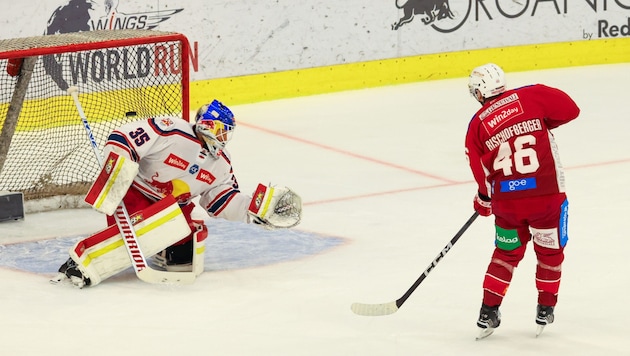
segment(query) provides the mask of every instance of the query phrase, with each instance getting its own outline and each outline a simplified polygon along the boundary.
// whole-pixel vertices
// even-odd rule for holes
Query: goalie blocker
[[[117,207],[123,199],[128,189],[131,185],[139,170],[139,164],[132,161],[112,151],[106,158],[99,174],[89,190],[84,200],[98,211],[108,215],[113,215]]]

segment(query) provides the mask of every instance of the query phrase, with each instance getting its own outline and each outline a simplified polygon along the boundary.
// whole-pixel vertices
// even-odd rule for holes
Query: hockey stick
[[[442,250],[424,272],[420,276],[409,289],[405,292],[403,296],[396,300],[388,303],[375,304],[353,303],[351,306],[351,310],[356,314],[364,316],[379,316],[393,314],[402,306],[409,297],[428,275],[431,271],[446,254],[470,226],[478,216],[478,212],[475,212]]]
[[[136,274],[139,279],[145,282],[155,284],[183,284],[192,283],[196,278],[195,272],[174,272],[160,271],[150,268],[138,244],[138,239],[131,223],[131,219],[122,200],[115,211],[114,216],[117,225],[122,236]],[[98,149],[98,145],[94,137],[78,97],[78,88],[72,85],[67,91],[72,97],[85,129],[99,166],[103,166],[103,159]]]

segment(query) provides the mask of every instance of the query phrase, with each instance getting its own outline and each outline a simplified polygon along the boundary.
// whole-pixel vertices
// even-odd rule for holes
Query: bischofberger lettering
[[[543,129],[540,119],[532,119],[530,120],[523,121],[505,128],[485,141],[486,145],[489,150],[493,150],[497,147],[502,143],[508,141],[511,137],[525,134],[530,133],[536,131],[540,131]]]

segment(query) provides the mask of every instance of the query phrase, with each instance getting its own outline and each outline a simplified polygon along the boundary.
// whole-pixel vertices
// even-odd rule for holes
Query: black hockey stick
[[[475,220],[479,214],[475,212],[442,250],[425,271],[420,276],[409,289],[405,292],[403,296],[396,300],[388,303],[375,304],[353,303],[351,306],[351,310],[356,314],[366,316],[379,316],[393,314],[402,306],[409,297],[428,275],[431,271],[446,254]]]

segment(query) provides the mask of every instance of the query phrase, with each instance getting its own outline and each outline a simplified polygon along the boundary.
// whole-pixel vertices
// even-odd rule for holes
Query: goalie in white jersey
[[[203,269],[203,252],[207,229],[203,221],[191,219],[191,214],[195,204],[191,201],[199,196],[199,203],[209,216],[247,223],[253,222],[270,227],[292,227],[299,223],[301,216],[301,198],[286,187],[270,187],[260,184],[253,196],[242,193],[233,172],[230,155],[224,148],[231,138],[236,124],[232,111],[220,102],[216,100],[200,108],[193,124],[179,118],[162,117],[132,122],[122,126],[111,133],[104,148],[104,157],[118,156],[137,163],[137,174],[133,175],[123,200],[134,225],[145,217],[136,217],[134,213],[144,210],[167,198],[176,200],[190,229],[185,229],[183,239],[162,247],[159,242],[162,238],[158,229],[150,233],[150,238],[139,237],[141,247],[147,256],[155,255],[152,259],[156,265],[168,271],[194,271],[199,274]],[[115,263],[107,260],[108,252],[106,245],[120,240],[114,217],[107,214],[108,229],[93,235],[81,241],[70,250],[70,259],[60,267],[57,281],[68,278],[77,286],[94,285],[132,265],[129,256],[118,253]],[[106,190],[98,186],[99,201],[107,201]],[[201,253],[196,270],[192,262],[196,253]],[[264,200],[265,210],[260,207]],[[119,199],[113,202],[116,207]],[[196,246],[193,251],[193,238]],[[153,213],[145,212],[148,217]],[[95,190],[96,181],[91,190]]]

